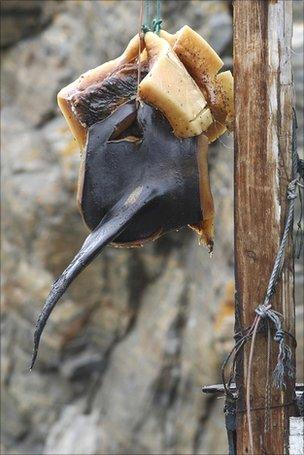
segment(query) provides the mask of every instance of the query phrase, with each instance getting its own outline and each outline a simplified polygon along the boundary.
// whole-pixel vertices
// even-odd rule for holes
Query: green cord
[[[161,15],[161,0],[156,0],[156,16],[154,20],[153,21],[153,31],[159,35],[161,27],[162,22]]]
[[[145,33],[149,31],[153,31],[159,35],[161,28],[162,19],[161,18],[161,0],[144,0],[144,19],[142,27],[142,32]],[[152,21],[151,12],[151,6],[156,4],[156,14],[154,19]]]
[[[151,7],[150,9],[151,4],[149,3],[153,0],[144,0],[144,18],[142,28],[143,33],[145,33],[151,30],[150,24],[151,22]]]

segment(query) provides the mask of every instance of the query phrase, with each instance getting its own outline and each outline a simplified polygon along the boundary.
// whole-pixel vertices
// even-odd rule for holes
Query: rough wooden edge
[[[286,196],[286,188],[291,176],[291,158],[292,108],[293,96],[290,53],[292,30],[292,2],[280,0],[274,3],[266,0],[234,0],[234,67],[235,89],[235,240],[236,286],[236,330],[247,327],[253,322],[255,308],[262,302],[280,240],[281,230],[285,220]],[[281,392],[271,389],[271,402],[282,406],[270,411],[269,430],[275,428],[275,431],[264,431],[265,412],[252,412],[252,420],[254,440],[254,454],[271,453],[281,454],[288,453],[288,429],[289,417],[293,411],[292,406],[294,382],[290,380],[286,392]],[[283,314],[285,319],[285,329],[294,334],[294,284],[292,243],[290,243],[286,258],[281,284],[272,303],[274,308]],[[265,406],[266,372],[266,336],[259,333],[255,351],[255,357],[252,374],[252,392],[251,403],[254,408]],[[237,413],[237,454],[249,454],[248,439],[248,423],[244,412]],[[248,347],[244,352],[243,361],[238,364],[237,383],[240,394],[237,406],[239,410],[245,409],[245,401],[248,354]],[[277,346],[272,341],[271,352],[271,372],[274,368],[277,354]]]

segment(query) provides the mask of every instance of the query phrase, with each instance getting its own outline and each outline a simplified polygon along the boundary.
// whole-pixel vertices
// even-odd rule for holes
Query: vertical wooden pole
[[[293,96],[290,53],[292,30],[292,0],[234,0],[234,67],[235,89],[235,230],[236,298],[236,322],[243,329],[252,324],[255,314],[254,310],[263,300],[280,240],[286,212],[286,190],[291,177],[292,108]],[[271,385],[269,427],[265,426],[265,406],[267,338],[265,333],[259,333],[257,338],[252,373],[251,399],[254,454],[288,454],[288,423],[292,410],[294,383],[290,381],[285,392],[276,390]],[[294,334],[294,288],[293,249],[290,241],[281,282],[272,301],[273,308],[284,315],[284,329]],[[244,351],[237,373],[237,385],[240,391],[240,397],[237,404],[237,454],[242,455],[250,452],[245,404],[248,354],[249,345]],[[270,375],[274,369],[278,352],[277,342],[271,341]],[[292,340],[287,339],[294,351]]]

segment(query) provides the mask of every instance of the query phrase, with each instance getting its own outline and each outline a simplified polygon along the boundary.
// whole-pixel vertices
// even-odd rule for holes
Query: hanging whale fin
[[[33,368],[37,357],[40,339],[44,328],[49,317],[56,304],[65,292],[69,286],[82,270],[89,265],[92,261],[102,250],[107,245],[115,239],[123,231],[139,212],[149,204],[156,195],[156,191],[140,186],[132,191],[127,197],[122,199],[114,205],[103,218],[99,224],[86,239],[81,248],[72,261],[59,278],[54,282],[37,321],[34,334],[34,346],[30,370]]]

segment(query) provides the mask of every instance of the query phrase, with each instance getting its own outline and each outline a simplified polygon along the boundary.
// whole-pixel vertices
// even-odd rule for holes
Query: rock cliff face
[[[233,162],[232,139],[227,136],[210,148],[211,177],[217,215],[215,252],[212,260],[189,229],[173,233],[140,249],[123,250],[110,247],[79,277],[53,313],[43,337],[37,366],[30,375],[27,371],[31,354],[34,323],[52,282],[77,251],[86,233],[76,206],[75,192],[79,162],[79,152],[56,105],[56,91],[84,71],[118,55],[138,27],[139,1],[75,1],[2,1],[2,96],[3,230],[2,381],[5,397],[2,410],[4,415],[2,453],[9,454],[187,454],[222,454],[226,452],[222,402],[201,396],[201,384],[218,382],[221,363],[232,342],[233,320]],[[231,66],[231,19],[228,1],[209,1],[165,1],[163,11],[166,28],[172,32],[187,22],[211,42]],[[301,69],[298,57],[297,81]]]

